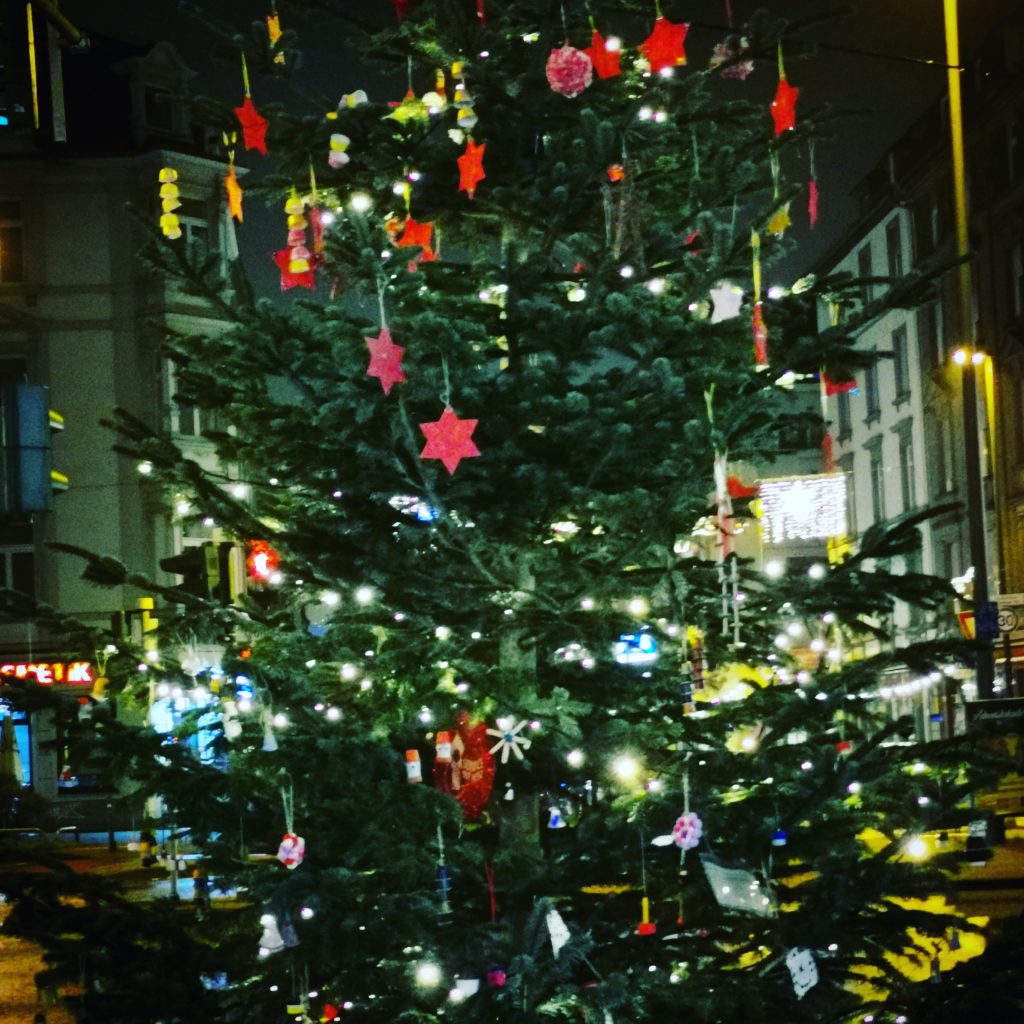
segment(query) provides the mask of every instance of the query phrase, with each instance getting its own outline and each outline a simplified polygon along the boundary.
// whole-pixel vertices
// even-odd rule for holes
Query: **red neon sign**
[[[6,684],[9,679],[32,681],[40,685],[92,685],[94,681],[92,664],[86,661],[72,662],[13,662],[0,664],[0,685]]]

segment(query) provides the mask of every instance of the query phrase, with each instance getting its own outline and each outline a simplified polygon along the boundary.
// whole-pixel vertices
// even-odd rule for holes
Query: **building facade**
[[[88,754],[65,741],[68,720],[83,712],[79,698],[103,673],[104,651],[82,650],[73,624],[141,630],[140,592],[128,587],[100,588],[80,578],[84,562],[47,546],[56,541],[112,557],[158,581],[175,580],[159,570],[159,561],[181,549],[184,529],[168,511],[168,501],[129,458],[114,451],[115,435],[102,422],[116,406],[129,410],[148,424],[172,430],[200,459],[210,456],[199,411],[173,402],[173,374],[160,349],[165,332],[209,328],[204,307],[146,272],[137,255],[145,236],[141,222],[159,220],[159,171],[169,165],[178,171],[183,244],[194,253],[231,250],[234,241],[221,194],[225,165],[188,117],[188,70],[168,43],[140,49],[103,38],[72,39],[35,11],[36,67],[27,67],[25,15],[3,14],[6,76],[0,96],[0,385],[4,416],[0,533],[0,590],[7,589],[0,611],[0,711],[14,716],[25,801],[51,825],[105,825],[113,795],[101,790]],[[24,428],[19,402],[22,395],[43,394],[54,425],[67,428],[51,435],[52,460],[62,492],[41,502],[28,500]],[[25,681],[41,683],[68,697],[46,711],[16,711],[10,695]],[[37,601],[71,623],[29,610]]]
[[[830,397],[828,410],[837,466],[850,477],[850,519],[854,536],[905,513],[930,510],[936,513],[921,526],[923,548],[896,567],[948,579],[965,597],[934,614],[901,606],[891,627],[896,646],[972,632],[973,571],[969,519],[980,512],[984,530],[989,594],[1009,602],[1024,590],[1024,491],[1024,320],[1024,144],[1024,89],[1020,75],[1024,60],[1024,22],[1018,17],[989,39],[963,75],[972,261],[971,337],[960,337],[948,105],[943,101],[931,109],[858,188],[862,219],[823,269],[846,272],[865,280],[862,299],[865,304],[912,271],[934,275],[934,295],[914,308],[892,310],[874,319],[857,337],[858,347],[881,356],[875,367],[859,375],[855,391]],[[893,680],[894,711],[913,711],[925,736],[953,726],[954,698],[974,697],[971,680]],[[978,444],[982,473],[982,508],[968,508],[964,388],[970,380],[958,358],[970,359],[977,356]],[[996,696],[1021,694],[1024,633],[1009,628],[997,648]],[[834,312],[822,311],[823,324]]]

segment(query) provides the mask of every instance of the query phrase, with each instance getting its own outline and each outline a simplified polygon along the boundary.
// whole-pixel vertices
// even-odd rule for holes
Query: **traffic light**
[[[177,589],[183,593],[198,598],[209,599],[211,595],[211,574],[216,582],[218,574],[218,562],[216,548],[211,544],[186,546],[179,554],[160,560],[160,569],[182,577],[182,583]]]
[[[232,541],[221,541],[187,546],[179,554],[160,560],[160,569],[182,576],[182,584],[177,588],[182,593],[207,600],[214,600],[223,605],[230,605],[245,590],[239,565],[242,561],[241,549]]]

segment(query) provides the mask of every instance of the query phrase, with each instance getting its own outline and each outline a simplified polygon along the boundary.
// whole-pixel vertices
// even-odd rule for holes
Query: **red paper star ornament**
[[[379,379],[385,395],[389,394],[392,387],[395,383],[407,381],[401,366],[401,362],[404,352],[404,348],[393,343],[390,332],[387,327],[382,327],[377,337],[366,337],[365,339],[370,355],[370,361],[366,374]]]
[[[791,86],[785,77],[780,77],[775,95],[770,108],[775,127],[775,135],[779,136],[785,131],[793,129],[795,125],[795,110],[800,91],[799,88]]]
[[[457,159],[460,175],[458,190],[465,191],[471,200],[474,196],[476,185],[486,177],[482,164],[487,143],[477,145],[471,139],[467,139],[465,152]]]
[[[677,65],[686,64],[687,60],[684,49],[684,42],[690,23],[672,23],[662,16],[656,19],[652,32],[639,48],[647,58],[652,72],[657,73],[663,70]]]
[[[432,248],[431,243],[433,228],[433,222],[418,222],[409,216],[405,221],[402,234],[395,244],[399,247],[420,247],[422,251],[415,261],[409,264],[409,269],[415,269],[416,262],[430,262],[436,260],[436,254]]]
[[[441,461],[450,474],[454,473],[461,459],[480,456],[480,451],[470,438],[479,420],[473,419],[460,420],[449,404],[438,421],[420,424],[420,429],[428,440],[420,455],[421,459],[437,459]]]
[[[592,46],[584,51],[590,59],[594,69],[599,78],[603,79],[617,76],[621,74],[621,56],[619,48],[610,49],[605,39],[595,30],[592,35]]]
[[[243,131],[243,140],[246,150],[255,149],[263,155],[267,153],[265,137],[267,126],[267,120],[259,114],[252,102],[251,97],[247,95],[241,107],[235,108],[235,112]]]
[[[274,261],[281,273],[281,291],[297,287],[302,287],[312,290],[315,285],[313,268],[297,273],[290,270],[291,250],[287,248],[277,251],[274,255]]]

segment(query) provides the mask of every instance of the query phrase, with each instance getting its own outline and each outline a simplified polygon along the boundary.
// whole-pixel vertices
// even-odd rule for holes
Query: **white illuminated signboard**
[[[847,480],[844,473],[825,474],[760,480],[759,487],[762,525],[765,543],[774,544],[797,540],[801,541],[842,536],[846,534]]]

